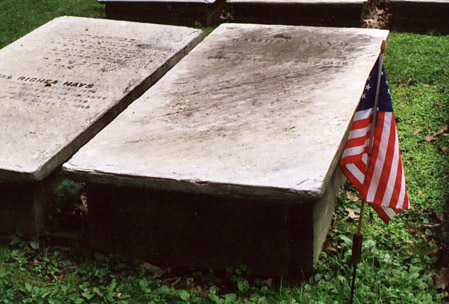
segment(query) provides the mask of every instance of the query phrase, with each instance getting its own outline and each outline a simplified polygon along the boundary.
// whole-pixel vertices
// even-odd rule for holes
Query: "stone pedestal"
[[[344,179],[337,169],[321,199],[273,201],[268,199],[234,198],[179,192],[161,191],[132,187],[119,187],[112,185],[88,184],[90,226],[89,227],[91,247],[97,250],[125,254],[134,258],[144,259],[160,265],[166,264],[208,269],[226,270],[226,266],[242,263],[248,265],[251,274],[272,276],[309,277],[313,272],[313,265],[317,261],[333,215],[335,197]]]
[[[363,7],[367,1],[363,0],[283,0],[279,1],[273,0],[227,0],[228,8],[234,18],[234,22],[299,25],[313,25],[343,27],[360,27]]]
[[[449,34],[449,1],[445,0],[391,0],[392,14],[391,26],[394,30],[408,32],[424,33],[435,32],[445,34]]]
[[[212,0],[208,1],[192,0],[169,0],[165,1],[151,0],[138,1],[132,0],[99,0],[99,3],[105,4],[107,18],[112,19],[146,22],[166,24],[194,26],[196,21],[205,26],[212,26],[218,24],[218,18],[224,8],[225,0]]]
[[[48,186],[48,177],[54,172],[76,151],[157,80],[203,38],[201,31],[188,28],[72,17],[61,17],[48,23],[4,48],[0,52],[0,120],[2,125],[0,135],[0,187],[3,194],[0,208],[2,231],[9,232],[15,230],[15,223],[22,226],[29,222],[29,231],[39,232],[45,219],[45,199]]]
[[[70,159],[63,167],[68,176],[89,184],[89,204],[92,214],[92,242],[96,248],[136,254],[159,263],[218,268],[238,262],[247,263],[254,274],[293,275],[310,275],[318,257],[332,217],[335,196],[341,184],[341,175],[337,169],[347,133],[365,86],[365,82],[379,54],[381,42],[389,36],[387,31],[375,30],[274,26],[242,24],[224,24],[219,27],[159,81]]]
[[[0,235],[11,235],[17,233],[26,237],[35,235],[43,231],[44,225],[53,202],[54,196],[54,188],[62,178],[59,173],[55,173],[41,181],[37,182],[0,182]]]

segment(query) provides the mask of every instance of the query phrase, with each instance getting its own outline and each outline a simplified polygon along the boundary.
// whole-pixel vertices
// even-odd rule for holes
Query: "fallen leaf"
[[[167,278],[162,281],[162,284],[166,285],[170,284],[171,287],[173,287],[177,285],[181,280],[181,277],[174,277],[172,278]]]
[[[442,225],[440,224],[436,223],[438,224],[428,225],[424,225],[421,227],[431,229],[433,228],[436,228]]]
[[[416,233],[416,231],[412,229],[406,229],[405,231],[410,234],[413,235],[417,234]]]
[[[443,126],[441,129],[432,135],[427,135],[425,138],[426,141],[429,142],[436,141],[438,136],[443,135],[441,134],[445,133],[449,131],[449,126]],[[447,135],[445,134],[444,134],[445,136]]]
[[[262,283],[268,287],[272,287],[273,281],[273,280],[274,279],[270,278],[266,280],[263,280]]]
[[[413,245],[415,243],[412,241],[407,241],[406,243],[410,245]]]
[[[441,222],[445,221],[444,220],[444,215],[441,214],[436,212],[435,215],[437,219]]]
[[[436,288],[442,292],[449,286],[449,268],[443,268],[440,270],[440,274],[434,277],[434,281]]]
[[[32,262],[32,265],[36,267],[39,266],[39,261],[37,259],[33,259],[35,260]]]
[[[422,130],[420,129],[418,129],[414,131],[413,134],[414,135],[416,135],[422,132]]]
[[[194,278],[193,277],[190,277],[185,279],[186,281],[186,286],[187,288],[192,290],[196,288],[195,287]]]
[[[421,191],[419,191],[418,194],[420,196],[424,196],[424,193]]]
[[[162,276],[166,273],[168,273],[167,269],[161,268],[147,262],[143,262],[141,265],[141,267],[153,273],[152,278],[158,278]]]
[[[444,152],[448,151],[449,149],[449,148],[444,146],[440,148],[442,149],[441,150]]]
[[[439,248],[436,249],[428,253],[428,255],[438,255],[438,254],[440,250]]]
[[[354,220],[358,218],[358,217],[353,210],[349,208],[345,208],[345,209],[348,213],[347,219],[348,218]]]
[[[347,195],[347,199],[351,201],[355,202],[359,201],[359,197],[355,196],[354,196],[349,192],[347,192],[346,195]]]
[[[122,295],[121,293],[117,293],[116,296],[119,300],[120,299]]]
[[[443,126],[439,131],[433,134],[434,137],[436,137],[440,135],[449,131],[449,126]]]
[[[442,105],[441,103],[437,103],[437,105],[436,103],[437,107],[440,107],[441,109]]]
[[[428,135],[425,137],[425,141],[428,142],[436,141],[438,139],[430,135]]]
[[[331,240],[328,238],[327,238],[324,245],[325,250],[328,252],[335,254],[337,253],[337,249],[335,249],[332,245]]]

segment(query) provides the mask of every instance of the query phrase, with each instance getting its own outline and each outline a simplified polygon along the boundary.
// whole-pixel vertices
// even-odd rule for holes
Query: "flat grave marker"
[[[88,183],[93,236],[92,243],[103,249],[121,251],[133,248],[132,254],[139,254],[157,262],[189,266],[222,268],[235,262],[247,263],[254,272],[283,275],[288,274],[309,275],[318,257],[332,217],[335,196],[343,182],[338,166],[345,138],[368,76],[378,56],[382,41],[387,39],[388,31],[379,30],[324,28],[238,24],[223,24],[150,89],[70,159],[62,168],[71,178]]]
[[[6,47],[0,51],[0,118],[2,125],[0,136],[0,186],[1,192],[21,194],[23,190],[11,191],[14,187],[34,189],[43,187],[32,184],[44,180],[77,150],[144,91],[200,41],[202,37],[201,31],[187,28],[72,17],[60,17],[46,24]],[[11,194],[10,199],[5,199],[0,213],[4,214],[0,233],[10,233],[19,214],[12,215],[20,204],[15,194]],[[34,190],[30,190],[31,200],[38,196]],[[34,230],[32,220],[29,224],[31,231],[38,231],[37,225]]]
[[[235,22],[258,23],[300,25],[307,25],[357,27],[361,27],[362,10],[366,3],[366,0],[227,0],[227,6]]]
[[[225,0],[98,0],[98,2],[106,5],[106,14],[107,18],[112,19],[146,22],[169,24],[193,26],[195,22],[199,22],[205,26],[211,26],[215,24],[225,5]]]

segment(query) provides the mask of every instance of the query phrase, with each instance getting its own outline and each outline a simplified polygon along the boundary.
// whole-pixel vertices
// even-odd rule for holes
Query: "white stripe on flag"
[[[368,154],[366,153],[365,152],[362,156],[362,160],[365,165],[367,165],[368,159]]]
[[[367,195],[367,202],[373,202],[376,194],[383,167],[384,166],[385,156],[387,151],[389,138],[390,136],[391,122],[392,112],[385,112],[384,121],[381,138],[377,157],[373,174],[372,178]]]
[[[399,155],[399,145],[397,139],[394,143],[393,159],[392,160],[390,175],[389,174],[388,180],[386,184],[387,185],[385,191],[382,201],[381,205],[384,206],[389,206],[394,190],[396,187],[396,179],[398,171]]]
[[[353,122],[354,121],[356,121],[365,119],[369,118],[372,114],[373,112],[373,108],[369,108],[369,109],[358,111],[356,113],[354,116]]]
[[[396,214],[396,213],[393,209],[386,207],[381,207],[383,210],[387,215],[390,219],[394,217]]]
[[[396,208],[398,209],[402,209],[404,204],[405,194],[406,193],[405,188],[405,178],[403,173],[402,171],[401,185],[400,194],[398,200],[398,202],[396,204]]]
[[[349,156],[358,155],[362,154],[369,143],[369,139],[366,139],[365,142],[365,144],[360,146],[357,146],[350,148],[345,149],[342,157],[344,158]]]
[[[370,126],[368,126],[366,127],[361,129],[351,130],[349,136],[348,135],[348,140],[356,138],[365,137],[366,135],[370,130]]]
[[[351,174],[362,184],[363,184],[365,178],[365,174],[360,171],[353,163],[350,163],[346,165],[346,167]]]

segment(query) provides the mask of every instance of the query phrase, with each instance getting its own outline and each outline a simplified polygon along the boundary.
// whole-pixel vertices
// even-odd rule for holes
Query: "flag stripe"
[[[382,73],[379,91],[379,99],[376,122],[372,121],[374,106],[374,89],[377,84],[377,63],[371,73],[354,119],[342,157],[341,164],[342,172],[360,193],[358,197],[370,203],[384,222],[388,223],[390,219],[403,210],[411,208],[406,186],[394,115],[385,74]],[[371,126],[374,122],[375,124],[371,155],[368,157],[370,141]]]
[[[392,170],[392,165],[394,153],[394,139],[395,139],[394,135],[395,129],[394,124],[391,123],[391,113],[383,113],[385,116],[385,120],[387,120],[390,125],[388,137],[384,139],[385,141],[383,145],[386,151],[385,156],[383,167],[378,169],[381,173],[378,187],[375,196],[375,201],[379,201],[382,202],[388,184],[391,184],[389,177]],[[384,205],[381,203],[382,207]]]

